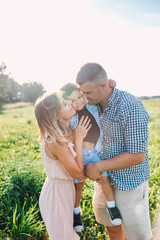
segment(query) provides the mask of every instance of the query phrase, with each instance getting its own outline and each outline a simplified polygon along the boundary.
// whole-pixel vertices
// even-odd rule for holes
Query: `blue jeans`
[[[83,159],[84,165],[85,165],[89,163],[95,163],[103,160],[100,158],[98,152],[94,149],[96,148],[92,148],[90,149],[83,149]],[[108,172],[106,171],[104,171],[103,174],[103,176],[108,176]],[[74,179],[74,183],[77,183],[82,180],[77,179]]]

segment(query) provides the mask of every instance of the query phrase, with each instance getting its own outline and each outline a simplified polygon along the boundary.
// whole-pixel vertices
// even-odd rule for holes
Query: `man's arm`
[[[94,163],[90,163],[86,165],[85,169],[85,173],[91,180],[95,180],[99,178],[101,172],[106,171],[117,170],[126,168],[130,167],[143,163],[145,158],[145,152],[137,153],[132,153],[126,152],[124,153],[123,153],[110,159],[99,161],[101,162]]]
[[[94,164],[88,164],[86,167],[85,174],[90,178],[94,180],[97,179],[101,171],[107,171],[123,169],[131,167],[140,164],[144,162],[145,156],[147,150],[148,134],[148,122],[149,116],[142,104],[139,102],[127,102],[126,106],[121,109],[124,111],[122,115],[127,117],[125,118],[124,125],[125,126],[124,131],[124,141],[126,149],[126,152],[125,152],[114,157],[110,159],[104,160],[101,161]]]

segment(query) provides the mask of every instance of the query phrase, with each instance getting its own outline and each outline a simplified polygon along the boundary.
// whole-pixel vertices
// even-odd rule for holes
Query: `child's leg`
[[[82,191],[85,181],[85,180],[82,181],[74,180],[76,192],[75,206],[74,209],[74,223],[73,225],[76,231],[77,232],[78,232],[82,231],[83,227],[83,223],[81,218],[80,203]],[[89,159],[88,157],[89,149],[83,149],[83,159],[84,165],[88,163]]]
[[[121,223],[121,215],[118,208],[116,206],[115,202],[113,189],[110,183],[109,177],[107,172],[104,172],[104,176],[102,176],[102,179],[101,186],[106,199],[107,206],[106,210],[107,210],[109,214],[110,220],[112,223],[112,224],[116,225],[120,225]]]
[[[76,193],[75,206],[74,207],[76,208],[80,206],[80,203],[82,191],[83,187],[84,187],[85,181],[83,180],[84,181],[80,181],[75,184]]]
[[[102,184],[101,182],[102,189],[106,199],[106,201],[114,201],[114,196],[113,189],[110,183],[109,176],[102,176]]]
[[[107,208],[106,209],[109,214],[110,220],[114,225],[120,225],[121,223],[121,215],[118,208],[116,207],[114,197],[114,193],[111,185],[109,180],[108,173],[109,172],[105,171],[103,173],[101,186],[106,199],[107,204]],[[90,160],[90,162],[94,162],[93,163],[97,162],[102,161],[98,154],[95,154]],[[94,149],[91,151],[94,152]]]
[[[81,218],[80,205],[81,196],[82,190],[85,182],[84,180],[82,181],[78,181],[77,183],[77,180],[75,184],[76,196],[74,210],[74,221],[73,225],[76,231],[77,232],[81,232],[83,228],[83,223]]]

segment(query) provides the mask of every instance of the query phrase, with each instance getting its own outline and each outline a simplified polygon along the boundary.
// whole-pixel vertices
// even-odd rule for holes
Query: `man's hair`
[[[96,63],[85,63],[87,64],[83,65],[77,75],[76,82],[77,84],[81,85],[86,82],[94,83],[94,84],[96,83],[100,83],[98,82],[104,81],[108,79],[106,72],[102,67],[102,66]]]
[[[68,83],[66,84],[61,88],[60,89],[62,93],[62,97],[67,100],[70,95],[71,95],[73,91],[79,90],[77,85],[72,83]]]

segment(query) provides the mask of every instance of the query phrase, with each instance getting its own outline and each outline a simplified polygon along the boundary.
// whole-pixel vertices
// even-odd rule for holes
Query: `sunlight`
[[[1,29],[5,37],[0,39],[1,62],[5,62],[7,66],[7,71],[11,72],[12,76],[20,83],[28,81],[34,81],[41,82],[47,91],[58,90],[63,85],[68,82],[74,82],[77,73],[81,66],[87,62],[99,62],[106,70],[109,77],[117,80],[117,87],[130,92],[138,96],[147,95],[159,95],[160,83],[159,62],[160,50],[159,46],[160,38],[160,28],[134,27],[129,25],[126,20],[122,20],[115,14],[102,14],[92,7],[92,3],[88,0],[77,1],[71,0],[67,1],[53,1],[49,0],[45,2],[36,0],[23,3],[19,0],[15,0],[14,3],[7,0],[3,4],[3,10],[0,19],[3,24]],[[10,3],[10,8],[7,7]],[[149,82],[152,81],[152,86]],[[10,17],[8,20],[8,13]]]

